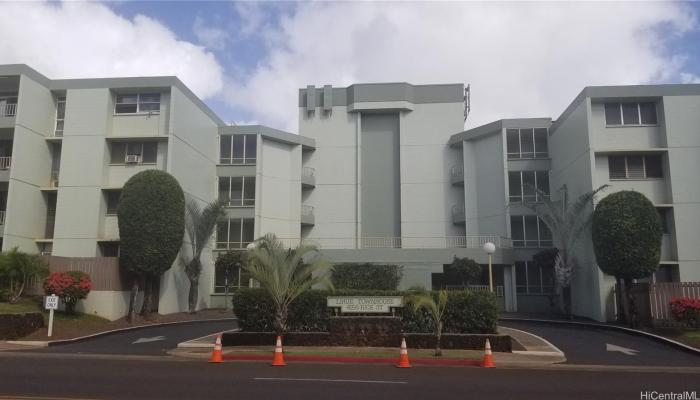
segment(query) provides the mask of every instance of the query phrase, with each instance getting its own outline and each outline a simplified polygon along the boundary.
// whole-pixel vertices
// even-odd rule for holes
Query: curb
[[[577,326],[607,330],[619,331],[638,336],[644,337],[663,343],[670,345],[684,351],[700,356],[700,350],[691,346],[682,343],[662,336],[639,330],[620,326],[600,323],[596,323],[542,319],[522,318],[507,318],[499,318],[499,321],[508,322],[508,321],[517,322],[530,322],[546,324]]]
[[[77,343],[99,337],[106,336],[123,332],[132,331],[156,327],[185,324],[194,324],[204,322],[227,321],[234,321],[238,319],[232,316],[231,318],[209,319],[186,321],[181,321],[160,323],[122,328],[106,331],[71,339],[58,340],[52,341],[8,341],[8,343],[22,345],[42,347],[47,347],[63,345]]]
[[[398,363],[398,358],[359,357],[337,357],[315,356],[303,356],[285,355],[285,361],[309,362],[332,363],[346,363],[369,364],[388,364],[392,365]],[[409,363],[420,365],[434,365],[457,366],[480,366],[481,362],[474,360],[452,359],[451,360],[415,359],[411,359]],[[270,361],[271,356],[257,355],[223,355],[223,361]]]

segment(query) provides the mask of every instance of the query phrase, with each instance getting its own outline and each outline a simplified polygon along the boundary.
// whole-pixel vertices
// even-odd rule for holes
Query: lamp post
[[[248,253],[253,250],[257,247],[258,243],[257,241],[254,241],[246,245],[246,250]],[[251,288],[253,287],[253,279],[251,278],[249,278],[248,287]],[[239,277],[239,283],[240,281],[240,275]],[[240,268],[239,270],[239,275],[240,273]]]
[[[488,261],[489,283],[489,291],[493,293],[493,286],[492,263],[492,254],[496,251],[496,247],[492,242],[488,242],[483,245],[483,249],[488,255]]]

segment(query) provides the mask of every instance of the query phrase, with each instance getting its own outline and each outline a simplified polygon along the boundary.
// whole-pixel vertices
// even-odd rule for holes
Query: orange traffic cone
[[[222,356],[222,350],[221,335],[220,333],[217,337],[212,355],[209,361],[211,363],[220,363],[223,361]]]
[[[277,336],[276,343],[272,365],[273,366],[285,366],[286,364],[284,360],[281,336]]]
[[[485,345],[485,351],[481,366],[485,368],[494,368],[495,366],[493,359],[493,357],[489,339],[487,337]]]
[[[400,355],[399,362],[396,366],[396,367],[401,368],[411,368],[412,366],[409,361],[407,349],[406,344],[405,337],[403,337],[402,340],[400,350]]]

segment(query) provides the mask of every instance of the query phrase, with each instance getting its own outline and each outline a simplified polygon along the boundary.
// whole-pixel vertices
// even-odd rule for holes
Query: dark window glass
[[[605,113],[606,125],[621,125],[622,121],[620,111],[620,103],[607,103],[604,105],[605,109]]]
[[[522,196],[521,187],[520,172],[514,171],[508,171],[509,185],[509,194],[511,202],[518,202],[522,201],[521,194]]]
[[[537,222],[537,217],[533,215],[524,216],[526,247],[535,247],[539,246],[538,239],[539,241],[539,236]]]
[[[224,244],[228,242],[228,220],[222,220],[217,223],[217,247],[221,247],[225,248],[227,246]]]
[[[541,220],[539,220],[539,235],[541,243],[539,244],[543,247],[551,247],[552,245],[552,236],[551,232],[545,223]]]
[[[638,103],[622,103],[622,107],[623,121],[624,125],[637,125],[640,123],[639,118]]]
[[[106,193],[107,207],[106,214],[113,215],[117,214],[118,207],[121,194],[121,191],[107,191]]]
[[[139,94],[139,112],[156,112],[160,111],[160,96],[159,92],[154,94]]]
[[[511,234],[513,241],[513,246],[518,247],[524,247],[525,243],[524,242],[525,237],[524,234],[523,224],[523,220],[522,216],[511,216]]]
[[[136,113],[138,109],[137,100],[138,96],[134,94],[135,95],[117,95],[116,100],[115,113]]]
[[[255,204],[255,177],[245,177],[244,182],[244,186],[243,191],[244,195],[243,200],[243,206],[251,206]]]
[[[218,178],[219,188],[219,199],[220,201],[225,203],[225,205],[229,205],[229,200],[230,178],[228,177],[220,177]]]
[[[523,190],[524,196],[524,202],[532,202],[536,201],[536,192],[535,171],[522,171]]]
[[[529,262],[527,270],[528,282],[528,293],[541,293],[541,281],[540,270],[538,266],[533,262]]]
[[[126,143],[122,142],[112,142],[111,147],[111,156],[110,162],[113,164],[122,164],[125,162],[126,150]]]
[[[625,158],[624,156],[608,156],[609,172],[609,179],[626,179],[626,175]]]
[[[665,234],[670,234],[670,231],[668,221],[669,213],[668,209],[664,208],[657,208],[657,212],[658,212],[661,225],[662,231]]]
[[[231,160],[231,146],[232,136],[229,135],[225,136],[220,136],[220,164],[230,164]]]
[[[536,174],[537,184],[537,188],[545,194],[548,195],[550,194],[549,180],[549,176],[548,171],[537,171]],[[539,201],[543,200],[538,198]],[[540,196],[538,193],[538,197]]]
[[[119,243],[101,243],[100,246],[100,250],[103,257],[118,257],[119,255]]]
[[[533,129],[520,129],[521,150],[521,154],[522,158],[534,158],[535,156],[534,140],[533,133]]]
[[[142,163],[156,163],[157,157],[157,142],[143,142],[143,146]]]
[[[243,188],[243,177],[231,177],[231,206],[242,206]]]
[[[518,293],[526,293],[526,287],[527,283],[526,276],[526,263],[521,261],[517,261],[519,262],[515,262],[516,278],[516,285]]]
[[[127,155],[137,155],[141,156],[143,149],[142,143],[140,142],[130,142],[132,143],[127,143]]]
[[[232,135],[233,147],[233,151],[232,158],[233,156],[232,164],[244,164],[244,145],[245,135]]]
[[[644,162],[644,157],[636,155],[634,156],[626,156],[627,170],[627,179],[645,179]]]
[[[507,148],[508,158],[520,158],[519,130],[517,129],[507,129],[506,133],[507,139]]]
[[[242,220],[243,224],[243,249],[248,244],[254,240],[254,220],[252,219],[244,219],[246,220]]]
[[[646,178],[663,178],[663,172],[661,160],[661,155],[646,155],[645,158],[645,166]]]
[[[547,128],[538,128],[534,130],[535,140],[535,147],[536,157],[540,158],[544,158],[548,157],[547,134]]]
[[[657,125],[657,121],[656,104],[652,102],[645,103],[639,103],[639,107],[641,118],[641,124]]]
[[[256,157],[256,135],[245,135],[245,163],[249,164],[251,163],[255,163]]]
[[[242,220],[238,219],[235,219],[230,221],[229,241],[232,242],[237,243],[240,247],[241,237],[241,225]]]

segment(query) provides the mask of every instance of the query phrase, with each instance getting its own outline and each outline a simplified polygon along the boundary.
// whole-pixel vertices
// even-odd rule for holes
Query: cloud
[[[193,32],[201,44],[208,48],[215,50],[223,50],[231,39],[230,33],[223,29],[207,25],[202,17],[196,16],[193,26]]]
[[[690,84],[700,84],[700,76],[690,73],[681,73],[680,75],[682,84],[683,83]]]
[[[246,111],[251,118],[273,126],[295,131],[297,126],[297,89],[308,84],[341,86],[356,82],[407,81],[416,84],[454,82],[472,83],[472,112],[467,126],[474,126],[500,118],[550,116],[556,118],[585,85],[636,84],[680,79],[686,56],[669,51],[668,40],[681,38],[697,26],[691,9],[682,3],[647,2],[625,3],[420,3],[316,2],[298,4],[295,10],[282,18],[276,31],[264,33],[269,46],[267,56],[245,75],[227,82],[226,101],[235,108]]]
[[[201,47],[178,39],[172,31],[154,19],[139,14],[130,20],[120,16],[106,6],[98,3],[57,2],[0,2],[0,55],[0,64],[13,63],[25,63],[52,78],[75,78],[119,76],[176,75],[200,97],[207,98],[220,92],[223,86],[223,73],[221,67],[214,56]]]

